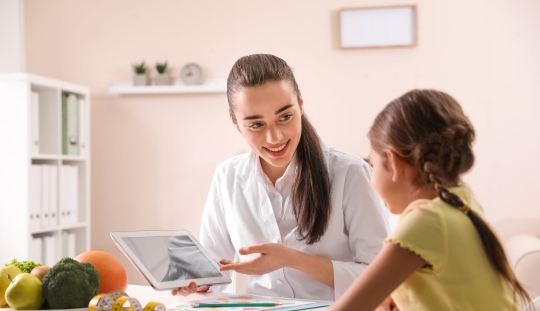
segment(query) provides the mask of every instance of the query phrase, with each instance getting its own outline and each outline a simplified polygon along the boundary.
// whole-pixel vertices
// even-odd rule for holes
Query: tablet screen
[[[219,270],[219,265],[212,259],[208,255],[196,240],[185,230],[178,231],[147,231],[125,232],[112,232],[111,237],[135,266],[151,284],[155,289],[169,289],[185,286],[194,280],[198,285],[206,285],[231,282],[227,275]]]

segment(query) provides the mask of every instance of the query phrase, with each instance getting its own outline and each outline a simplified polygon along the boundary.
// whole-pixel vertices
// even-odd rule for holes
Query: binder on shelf
[[[29,209],[28,207],[29,215],[29,228],[33,229],[41,227],[41,200],[42,194],[41,183],[42,185],[41,176],[41,165],[32,164],[29,169]]]
[[[40,154],[40,149],[39,144],[40,146],[39,123],[39,93],[35,92],[31,92],[31,103],[30,107],[31,117],[30,121],[31,125],[31,152],[34,156]]]
[[[77,95],[69,93],[62,94],[62,153],[68,155],[79,155],[79,128],[78,124],[79,112],[79,105]]]
[[[61,253],[61,258],[67,257],[68,255],[68,233],[69,232],[65,231],[63,232],[62,233],[62,237],[61,250],[60,255]]]
[[[58,223],[57,210],[58,212],[58,170],[56,165],[49,165],[49,222],[49,226],[56,226]]]
[[[62,241],[61,256],[62,258],[67,257],[73,258],[77,255],[76,250],[76,234],[73,232],[64,231],[62,234]]]
[[[61,165],[60,168],[60,184],[59,182],[60,187],[59,192],[60,196],[59,201],[59,224],[62,225],[69,223],[67,216],[67,212],[69,204],[68,191],[69,193],[69,167],[66,165]]]
[[[44,241],[43,249],[43,264],[52,267],[58,261],[56,253],[57,253],[57,236],[55,235],[48,235],[43,237]]]
[[[65,164],[60,166],[59,175],[59,202],[58,217],[58,221],[59,225],[63,225],[66,224],[66,213],[67,205],[68,203],[66,198],[67,196],[67,190],[68,184],[67,177],[66,168]]]
[[[41,169],[41,227],[46,228],[51,225],[49,211],[50,213],[50,203],[51,203],[49,186],[50,182],[50,165],[40,165]]]
[[[59,212],[59,223],[63,225],[77,223],[78,221],[78,167],[70,165],[62,165],[60,168],[60,196],[59,201],[60,205]]]
[[[72,258],[78,255],[78,254],[76,251],[76,234],[72,232],[71,231],[68,235],[68,256]]]
[[[31,239],[29,243],[29,255],[27,260],[38,262],[43,262],[43,256],[42,258],[43,248],[43,239],[40,237],[31,237]]]
[[[69,178],[70,182],[69,197],[69,201],[70,203],[68,207],[68,213],[69,223],[73,224],[79,221],[78,215],[79,205],[79,186],[78,166],[69,166]]]
[[[78,115],[79,133],[79,153],[82,157],[83,156],[87,155],[87,141],[88,139],[86,125],[87,127],[86,121],[86,117],[85,115],[87,111],[87,107],[86,106],[87,104],[85,99],[80,97],[79,101],[79,105],[78,109],[79,113]]]

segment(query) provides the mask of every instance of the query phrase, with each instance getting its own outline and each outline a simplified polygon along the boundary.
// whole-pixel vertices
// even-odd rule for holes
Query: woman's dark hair
[[[325,232],[327,228],[331,212],[330,182],[325,160],[317,133],[304,113],[301,117],[302,131],[296,153],[298,165],[296,178],[293,188],[293,209],[298,225],[300,240],[305,240],[309,245],[318,242]],[[230,111],[233,121],[236,122],[234,101],[237,93],[242,92],[243,88],[260,86],[268,82],[287,81],[300,102],[300,92],[291,68],[283,59],[270,54],[255,54],[239,58],[230,71],[227,82],[227,97]]]
[[[391,102],[378,114],[368,134],[372,148],[384,156],[384,151],[391,150],[421,172],[423,181],[431,186],[440,198],[455,208],[462,209],[465,205],[461,198],[447,189],[461,184],[460,175],[468,171],[474,165],[474,157],[472,146],[475,136],[474,128],[457,101],[446,93],[434,90],[412,90]],[[479,234],[485,251],[493,267],[502,277],[523,302],[530,302],[530,298],[526,291],[517,279],[510,266],[503,248],[495,233],[484,219],[473,210],[469,210],[467,214]]]

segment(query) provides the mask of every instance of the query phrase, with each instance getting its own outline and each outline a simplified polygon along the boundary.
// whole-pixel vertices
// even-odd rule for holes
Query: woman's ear
[[[299,89],[297,98],[301,113],[303,116],[303,99],[300,91]]]
[[[238,131],[240,132],[239,126],[238,126],[237,122],[236,117],[233,112],[229,109],[228,112],[229,112],[229,116],[232,122],[235,126]]]

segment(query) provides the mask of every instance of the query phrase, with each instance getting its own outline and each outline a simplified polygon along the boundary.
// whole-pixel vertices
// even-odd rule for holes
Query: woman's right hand
[[[209,290],[210,286],[206,286],[198,287],[196,283],[197,282],[192,282],[187,286],[185,286],[177,289],[171,290],[171,294],[174,296],[178,295],[185,296],[195,293],[207,292]]]

